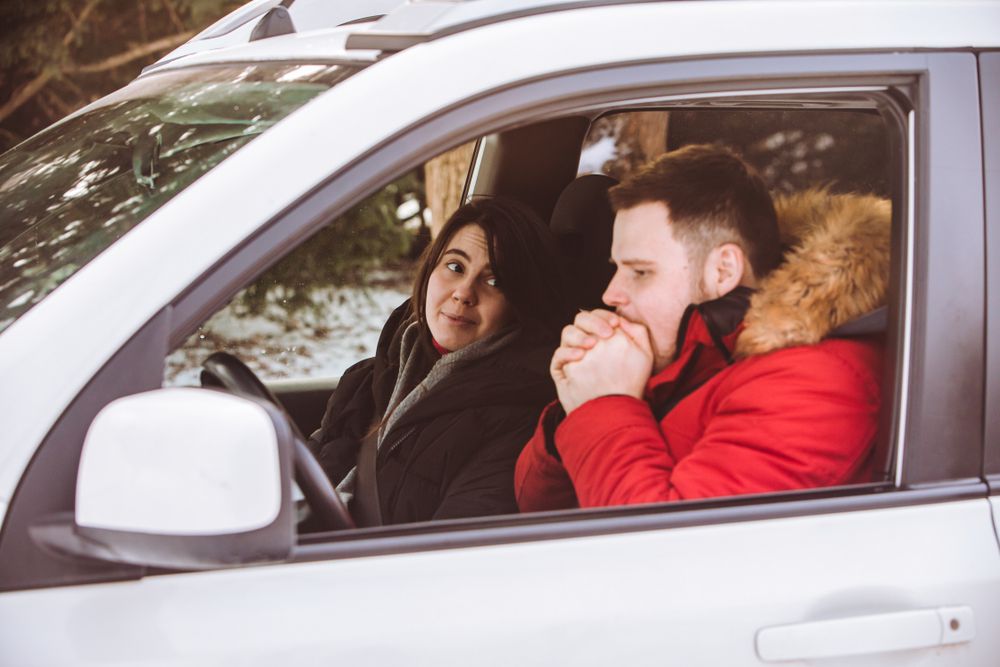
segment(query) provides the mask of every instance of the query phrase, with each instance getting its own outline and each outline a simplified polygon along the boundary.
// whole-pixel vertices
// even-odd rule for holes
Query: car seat
[[[555,205],[550,222],[550,228],[557,238],[559,249],[569,273],[574,308],[588,310],[605,307],[601,297],[615,271],[610,261],[610,255],[614,214],[608,198],[608,190],[617,183],[617,179],[601,174],[588,174],[576,178],[564,188]]]

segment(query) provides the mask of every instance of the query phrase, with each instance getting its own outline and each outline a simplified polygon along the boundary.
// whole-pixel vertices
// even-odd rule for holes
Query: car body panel
[[[956,254],[975,247],[983,227],[976,56],[920,50],[1000,46],[1000,4],[991,2],[702,2],[603,6],[525,16],[434,39],[381,59],[308,104],[210,171],[59,287],[0,335],[0,370],[18,381],[0,384],[0,511],[24,507],[16,488],[32,459],[56,450],[49,439],[71,440],[81,426],[60,416],[101,407],[90,383],[148,384],[171,337],[202,312],[217,306],[265,265],[314,231],[311,224],[288,221],[299,206],[340,212],[360,196],[357,191],[474,134],[546,117],[548,104],[594,104],[566,81],[619,64],[694,64],[686,75],[663,78],[661,87],[727,80],[725,56],[752,54],[738,63],[741,74],[730,79],[758,81],[768,54],[792,54],[803,64],[783,74],[808,81],[817,57],[831,57],[823,82],[853,85],[871,75],[914,86],[919,112],[910,116],[905,145],[912,153],[896,157],[908,173],[905,235],[912,246],[895,260],[913,274],[901,284],[915,297],[901,309],[916,322],[895,326],[915,338],[896,354],[920,372],[897,379],[898,403],[915,406],[908,418],[896,407],[891,416],[914,426],[900,435],[898,488],[830,489],[829,496],[724,500],[715,509],[675,505],[604,510],[604,529],[571,535],[596,515],[569,513],[413,527],[409,533],[428,538],[416,546],[391,531],[307,536],[287,563],[194,573],[111,571],[102,584],[67,570],[67,579],[0,593],[0,664],[608,664],[761,665],[756,643],[761,629],[840,619],[962,608],[975,625],[968,642],[883,653],[874,651],[822,665],[993,665],[1000,651],[1000,505],[968,464],[982,454],[983,435],[979,425],[961,427],[961,441],[941,435],[954,423],[955,388],[970,377],[973,399],[965,409],[981,423],[987,409],[975,401],[988,382],[981,371],[947,367],[948,360],[982,357],[996,333],[985,335],[983,258],[956,263],[966,272],[950,281]],[[163,70],[253,59],[340,59],[346,30],[205,51],[160,65]],[[933,319],[939,310],[969,325],[958,338],[964,351],[941,352],[949,341]],[[901,488],[913,478],[940,492],[914,498]],[[553,85],[547,96],[516,98],[522,88]],[[945,469],[935,478],[928,451],[941,448]],[[957,141],[936,131],[944,121],[958,123]],[[958,192],[966,201],[956,221],[949,197]],[[123,371],[129,355],[143,355],[132,376]],[[497,3],[457,8],[451,19]],[[948,234],[974,237],[950,245]],[[854,503],[848,511],[823,498]],[[920,105],[933,97],[933,118]],[[40,360],[59,374],[38,371]]]
[[[22,665],[126,663],[135,665],[214,664],[267,665],[275,663],[377,665],[400,663],[449,665],[560,664],[606,665],[610,660],[639,665],[759,665],[753,644],[758,630],[777,625],[960,605],[971,607],[977,626],[976,641],[947,647],[861,656],[846,664],[987,665],[1000,649],[1000,636],[990,631],[1000,620],[1000,553],[987,529],[989,509],[983,499],[955,503],[669,530],[145,578],[138,581],[0,595],[0,663]]]

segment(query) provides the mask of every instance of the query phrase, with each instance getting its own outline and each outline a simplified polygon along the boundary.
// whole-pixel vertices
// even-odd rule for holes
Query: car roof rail
[[[409,0],[364,30],[353,33],[347,39],[345,49],[374,50],[385,52],[398,52],[414,45],[478,27],[534,15],[587,7],[602,6],[673,0]]]
[[[254,0],[220,19],[193,37],[191,41],[198,41],[217,38],[232,32],[242,26],[266,13],[281,4],[281,0]]]
[[[295,28],[288,8],[295,0],[284,0],[266,12],[254,28],[250,36],[251,42],[276,36],[295,33]]]

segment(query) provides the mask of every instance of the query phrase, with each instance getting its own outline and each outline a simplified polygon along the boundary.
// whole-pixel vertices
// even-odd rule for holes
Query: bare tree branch
[[[180,31],[184,31],[185,27],[172,1],[170,0],[161,0],[161,4],[165,7],[175,27]]]
[[[179,45],[194,36],[195,31],[189,31],[173,35],[159,39],[149,43],[136,46],[124,52],[95,63],[67,66],[62,69],[62,73],[70,74],[77,73],[93,73],[107,71],[132,61]]]
[[[58,70],[50,67],[45,69],[33,79],[19,87],[8,101],[0,107],[0,123],[18,108],[37,94],[53,77],[57,75]]]
[[[85,102],[89,99],[87,93],[75,82],[69,76],[64,76],[59,79],[59,82],[63,84],[68,88],[81,100]]]
[[[35,98],[35,105],[41,112],[41,116],[45,121],[46,126],[56,121],[60,116],[58,112],[50,102],[49,96],[46,94],[48,90],[42,90]]]
[[[52,79],[61,75],[59,68],[50,64],[32,79],[18,88],[7,102],[0,106],[0,123],[25,103],[32,98]],[[63,38],[62,43],[64,47],[69,46],[89,16],[101,0],[88,0],[87,4],[75,18],[70,29]]]
[[[141,2],[138,5],[138,15],[139,31],[140,37],[143,42],[148,41],[148,37],[146,17],[146,7],[145,3]]]
[[[63,38],[63,46],[68,46],[72,41],[86,20],[101,0],[89,0],[75,20],[71,28]]]
[[[0,123],[25,103],[32,98],[52,79],[61,77],[66,74],[103,72],[157,52],[177,46],[194,36],[195,31],[189,31],[159,39],[150,43],[134,47],[120,54],[95,63],[80,65],[68,65],[61,68],[52,66],[46,68],[33,79],[17,89],[10,99],[0,107]],[[81,14],[83,18],[100,0],[91,0]],[[83,22],[78,21],[78,27]]]
[[[0,127],[0,151],[5,151],[21,142],[22,138],[21,136],[5,128]]]
[[[59,95],[54,86],[49,86],[41,92],[41,96],[47,98],[50,103],[58,113],[53,119],[54,120],[64,117],[76,109],[75,107],[67,102]]]

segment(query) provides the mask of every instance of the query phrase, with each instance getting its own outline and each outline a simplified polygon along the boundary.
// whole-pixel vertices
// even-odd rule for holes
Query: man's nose
[[[619,272],[616,271],[612,277],[607,287],[602,295],[602,301],[607,305],[611,307],[620,307],[626,303],[627,298],[624,292],[619,285]]]

